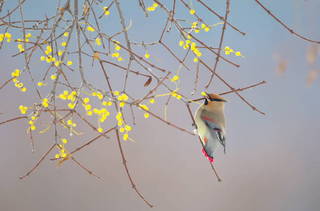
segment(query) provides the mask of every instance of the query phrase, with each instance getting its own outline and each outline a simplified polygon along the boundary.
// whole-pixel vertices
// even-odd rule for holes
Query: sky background
[[[237,69],[222,63],[217,70],[235,87],[239,88],[264,80],[268,81],[266,85],[241,93],[251,102],[266,113],[265,117],[253,111],[235,95],[226,96],[228,102],[226,106],[227,130],[227,155],[219,152],[216,158],[216,166],[223,180],[222,184],[216,181],[206,160],[202,155],[197,138],[183,133],[152,118],[139,124],[135,128],[134,138],[137,143],[127,142],[123,144],[129,167],[140,191],[155,205],[154,211],[172,210],[267,211],[318,211],[320,206],[320,161],[319,154],[320,144],[319,79],[310,86],[305,83],[309,70],[320,70],[319,55],[314,65],[308,64],[306,57],[310,44],[290,34],[269,16],[252,0],[232,1],[230,21],[248,35],[243,36],[227,28],[224,44],[240,50],[246,57],[242,59],[234,58],[241,66]],[[43,211],[69,210],[82,211],[93,210],[97,211],[104,210],[120,211],[124,210],[141,211],[150,210],[137,196],[131,188],[122,165],[120,156],[114,137],[109,140],[101,139],[77,154],[77,158],[97,174],[102,177],[104,181],[99,181],[80,169],[72,162],[66,162],[61,168],[51,161],[47,160],[29,177],[22,181],[18,178],[30,169],[52,143],[49,136],[42,136],[36,139],[36,153],[31,153],[29,141],[25,133],[26,123],[20,120],[0,127],[1,140],[0,145],[0,211]],[[316,40],[320,40],[319,16],[320,2],[316,0],[294,0],[268,1],[264,0],[263,3],[297,32]],[[149,19],[145,19],[137,7],[137,1],[122,1],[127,20],[133,20],[132,30],[129,35],[135,40],[155,40],[164,23],[162,11],[158,11]],[[25,96],[11,85],[1,91],[0,121],[18,115],[17,105],[29,102],[31,97]],[[1,81],[5,80],[13,69],[23,66],[22,60],[11,58],[13,48],[5,47],[0,52],[1,69],[0,74]],[[46,14],[52,14],[55,6],[51,1],[30,1],[26,4],[25,11],[29,18],[42,17]],[[168,112],[172,121],[192,130],[187,110],[180,103],[172,103]],[[161,66],[172,66],[170,56],[154,49]],[[210,5],[222,14],[224,0],[210,1]],[[276,72],[279,61],[288,61],[286,70],[281,76]],[[229,91],[217,82],[212,91]],[[103,28],[112,30],[117,30],[115,25],[108,22]],[[98,84],[104,85],[98,76],[92,74],[91,78]],[[198,13],[205,12],[196,2],[192,1]],[[218,22],[216,17],[204,16],[210,23]],[[176,43],[176,38],[166,40],[169,43]],[[36,62],[33,69],[42,68]],[[218,39],[213,39],[213,45],[217,45]],[[213,38],[208,36],[203,38],[209,40]],[[221,28],[216,28],[218,35]],[[207,58],[212,60],[211,65],[215,58]]]

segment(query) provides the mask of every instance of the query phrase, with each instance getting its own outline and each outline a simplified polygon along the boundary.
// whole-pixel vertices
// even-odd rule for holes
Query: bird
[[[226,144],[225,140],[226,140],[225,136],[226,132],[225,125],[224,106],[227,101],[218,94],[211,94],[205,93],[204,103],[196,110],[195,117],[195,122],[198,134],[202,143],[203,148],[202,151],[206,158],[212,163],[215,161],[214,157],[216,149],[220,143],[224,149],[224,153],[226,153]]]

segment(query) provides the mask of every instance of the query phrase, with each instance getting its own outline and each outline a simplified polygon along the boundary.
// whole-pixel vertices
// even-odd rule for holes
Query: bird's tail
[[[209,156],[205,149],[206,148],[202,148],[202,152],[206,158],[211,162],[209,163],[214,163],[215,160],[214,159],[212,156]]]

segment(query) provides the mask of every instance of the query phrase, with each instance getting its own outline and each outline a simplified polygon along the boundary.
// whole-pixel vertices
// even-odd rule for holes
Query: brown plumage
[[[226,102],[226,100],[224,98],[217,94],[211,93],[213,94],[210,94],[206,93],[207,96],[206,97],[210,100],[220,100]]]

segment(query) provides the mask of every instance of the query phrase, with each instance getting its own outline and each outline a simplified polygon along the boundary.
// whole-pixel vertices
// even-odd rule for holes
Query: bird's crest
[[[215,93],[210,94],[206,93],[206,97],[210,100],[213,101],[211,100],[215,101],[213,100],[222,101],[226,102],[226,100],[219,95],[217,94],[213,94]]]

